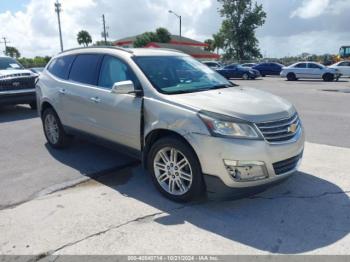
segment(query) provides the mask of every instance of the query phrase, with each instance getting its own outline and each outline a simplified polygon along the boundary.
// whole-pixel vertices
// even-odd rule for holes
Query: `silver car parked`
[[[66,147],[74,134],[84,134],[98,141],[111,143],[141,159],[144,165],[150,172],[153,182],[162,194],[175,201],[188,201],[200,195],[205,189],[225,191],[271,184],[281,180],[295,173],[302,157],[304,146],[304,134],[302,124],[293,105],[281,98],[258,90],[236,86],[205,65],[180,52],[158,49],[87,48],[65,51],[53,58],[40,76],[37,86],[38,109],[42,119],[44,132],[48,142],[54,148]]]

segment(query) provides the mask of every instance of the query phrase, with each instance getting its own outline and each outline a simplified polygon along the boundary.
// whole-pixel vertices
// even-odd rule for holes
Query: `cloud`
[[[341,45],[346,45],[347,41],[349,38],[347,33],[340,33],[325,31],[312,31],[310,32],[305,32],[298,34],[287,36],[265,36],[260,38],[260,42],[261,52],[268,57],[275,57],[294,56],[299,55],[304,52],[315,54],[323,54],[327,53],[332,54],[337,54]]]
[[[292,12],[291,17],[298,17],[306,19],[311,18],[313,18],[319,16],[325,12],[330,3],[330,0],[304,0],[302,4],[299,8]]]
[[[183,35],[203,41],[219,30],[222,19],[218,13],[219,4],[217,0],[92,0],[60,0],[62,4],[62,28],[64,45],[65,49],[77,47],[76,35],[81,30],[86,30],[92,35],[93,41],[101,40],[102,24],[101,14],[105,14],[109,32],[110,40],[114,40],[148,31],[154,30],[159,27],[166,27],[174,34],[178,34],[179,28],[178,19],[173,15],[168,13],[169,9],[183,16]],[[317,53],[337,53],[340,46],[350,44],[348,21],[350,10],[350,0],[257,0],[264,8],[267,13],[267,19],[265,25],[256,32],[258,37],[262,52],[267,49],[269,55],[282,56],[304,52]],[[57,18],[54,8],[54,0],[30,0],[25,8],[18,12],[0,11],[0,37],[5,36],[11,41],[10,45],[17,47],[23,56],[30,57],[56,54],[60,50],[58,33]],[[0,53],[4,46],[0,45]]]
[[[216,0],[191,0],[191,3],[187,0],[131,0],[120,0],[116,1],[106,0],[61,0],[62,6],[62,10],[61,17],[64,47],[65,49],[72,48],[77,46],[76,35],[81,30],[86,30],[92,35],[93,41],[101,40],[102,24],[102,14],[105,14],[109,31],[110,40],[113,40],[153,30],[159,27],[167,27],[173,34],[178,34],[179,23],[176,17],[168,13],[170,9],[182,15],[183,17],[183,34],[192,37],[203,39],[218,30],[218,28],[211,28],[212,31],[208,31],[204,27],[200,26],[204,20],[202,14],[211,9]],[[0,36],[4,35],[11,41],[11,45],[16,46],[24,56],[49,55],[53,55],[59,52],[59,44],[57,18],[54,8],[54,4],[55,0],[31,0],[24,10],[14,13],[8,11],[0,14],[0,24],[5,26],[0,26]],[[217,16],[216,10],[206,17],[212,22],[211,15]],[[0,51],[4,48],[1,46]]]

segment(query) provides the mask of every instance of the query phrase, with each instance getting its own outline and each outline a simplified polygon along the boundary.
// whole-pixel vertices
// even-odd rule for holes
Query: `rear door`
[[[67,116],[67,124],[72,127],[90,134],[96,134],[98,131],[95,120],[91,113],[91,108],[94,104],[91,98],[95,96],[95,91],[98,80],[100,65],[104,55],[96,54],[80,54],[75,59],[72,65],[69,76],[69,80],[65,88],[62,93],[64,110]]]

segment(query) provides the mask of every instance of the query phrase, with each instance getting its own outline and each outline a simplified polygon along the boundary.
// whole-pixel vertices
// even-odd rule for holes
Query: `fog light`
[[[268,175],[266,168],[265,163],[260,161],[242,161],[228,160],[224,160],[224,163],[227,170],[229,174],[234,180],[239,182],[250,181],[254,181],[258,180],[265,179],[269,176]]]

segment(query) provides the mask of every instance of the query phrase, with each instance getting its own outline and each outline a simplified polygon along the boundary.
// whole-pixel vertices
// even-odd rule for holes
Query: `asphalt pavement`
[[[182,205],[167,200],[156,191],[149,178],[137,161],[115,151],[78,139],[67,149],[62,151],[54,150],[47,146],[37,113],[24,106],[0,108],[0,254],[26,254],[44,256],[53,254],[255,254],[349,254],[350,238],[350,182],[349,178],[350,162],[350,102],[350,83],[348,78],[339,82],[307,81],[288,82],[278,78],[271,77],[253,81],[232,80],[237,84],[258,88],[281,96],[295,103],[307,132],[307,141],[303,163],[300,172],[285,182],[262,193],[242,199],[228,199],[224,201],[205,199],[198,202]]]
[[[287,81],[278,77],[266,77],[255,80],[231,80],[235,83],[242,86],[248,86],[273,93],[290,101],[295,105],[302,119],[303,124],[306,130],[306,137],[307,141],[321,144],[332,145],[342,147],[350,147],[350,78],[341,78],[339,82],[325,82],[321,80],[311,80]]]

